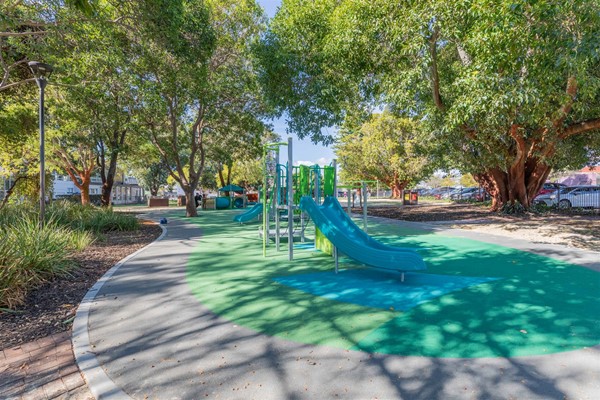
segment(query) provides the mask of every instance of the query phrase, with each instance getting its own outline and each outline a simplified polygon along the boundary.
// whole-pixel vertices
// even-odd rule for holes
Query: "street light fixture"
[[[34,76],[37,84],[40,90],[39,101],[39,112],[40,152],[40,204],[39,225],[41,229],[44,225],[45,205],[45,164],[44,141],[44,90],[47,84],[47,80],[50,76],[53,70],[53,68],[49,65],[41,62],[31,61],[28,65]]]

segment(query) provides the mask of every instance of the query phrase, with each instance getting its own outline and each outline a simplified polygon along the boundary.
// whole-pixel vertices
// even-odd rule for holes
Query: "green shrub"
[[[66,227],[59,226],[55,221],[50,221],[40,230],[37,219],[30,217],[16,221],[9,225],[3,225],[0,229],[0,307],[7,307],[11,308],[22,303],[29,288],[33,287],[54,276],[67,273],[73,264],[70,258],[73,252],[82,250],[92,242],[93,238],[91,234],[87,232],[73,230]]]
[[[110,208],[99,208],[91,205],[85,206],[78,204],[74,204],[67,201],[57,201],[50,206],[47,213],[49,217],[57,221],[59,224],[68,226],[74,229],[90,231],[97,233],[104,233],[112,231],[129,231],[138,229],[139,225],[137,218],[132,215],[121,213],[116,213]]]
[[[0,209],[0,308],[5,307],[12,308],[22,303],[28,290],[57,275],[66,273],[74,266],[70,256],[75,252],[82,250],[92,242],[94,237],[106,232],[136,230],[139,226],[138,220],[132,215],[116,213],[111,209],[103,209],[92,206],[84,206],[66,201],[55,201],[46,208],[46,222],[41,230],[38,223],[39,211],[33,206],[22,204],[11,204]]]
[[[131,231],[139,228],[139,223],[136,217],[130,214],[116,213],[111,209],[101,209],[100,212],[96,212],[92,217],[84,221],[83,229],[99,233],[103,233],[113,231]]]

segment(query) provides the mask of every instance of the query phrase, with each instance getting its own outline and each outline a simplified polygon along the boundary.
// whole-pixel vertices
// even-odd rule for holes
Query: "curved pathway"
[[[189,287],[186,274],[187,263],[202,234],[201,228],[181,219],[170,219],[165,237],[127,260],[107,278],[101,288],[91,291],[76,320],[79,329],[74,331],[75,353],[92,391],[98,399],[131,397],[137,399],[191,399],[210,398],[233,399],[305,399],[328,398],[365,399],[377,398],[412,399],[561,399],[565,398],[598,399],[600,391],[600,347],[595,347],[550,355],[506,358],[437,358],[385,355],[298,343],[266,335],[237,325],[213,313],[197,300]],[[561,248],[561,258],[576,262],[582,257],[587,268],[598,269],[598,254]],[[535,251],[535,245],[526,244],[529,250]]]

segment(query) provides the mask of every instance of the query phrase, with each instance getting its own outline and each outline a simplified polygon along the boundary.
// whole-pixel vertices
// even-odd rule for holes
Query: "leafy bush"
[[[70,256],[73,252],[82,250],[92,242],[93,238],[91,234],[87,232],[73,230],[66,227],[59,226],[55,221],[50,221],[40,230],[37,219],[33,218],[25,218],[14,222],[9,225],[3,225],[0,229],[0,307],[13,307],[22,303],[29,288],[33,287],[54,276],[66,273],[73,265]]]

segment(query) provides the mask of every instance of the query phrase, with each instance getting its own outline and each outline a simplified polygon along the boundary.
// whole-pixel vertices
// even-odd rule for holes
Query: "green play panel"
[[[332,258],[298,243],[292,263],[287,260],[286,244],[278,254],[271,245],[266,259],[262,257],[262,242],[258,235],[258,224],[240,225],[230,220],[238,211],[203,211],[200,218],[192,220],[202,228],[203,234],[188,263],[188,282],[199,301],[215,313],[235,323],[265,334],[297,342],[377,353],[437,357],[506,357],[548,354],[600,345],[600,273],[564,262],[504,247],[462,238],[457,238],[400,228],[394,224],[370,222],[368,232],[387,244],[417,248],[427,264],[430,278],[421,276],[405,286],[393,277],[365,269],[344,258],[340,264],[344,271],[336,278],[353,277],[344,282],[337,282],[331,275],[333,264]],[[367,293],[374,302],[363,301]],[[410,304],[404,302],[407,297],[413,299]],[[417,292],[420,281],[423,293]]]

